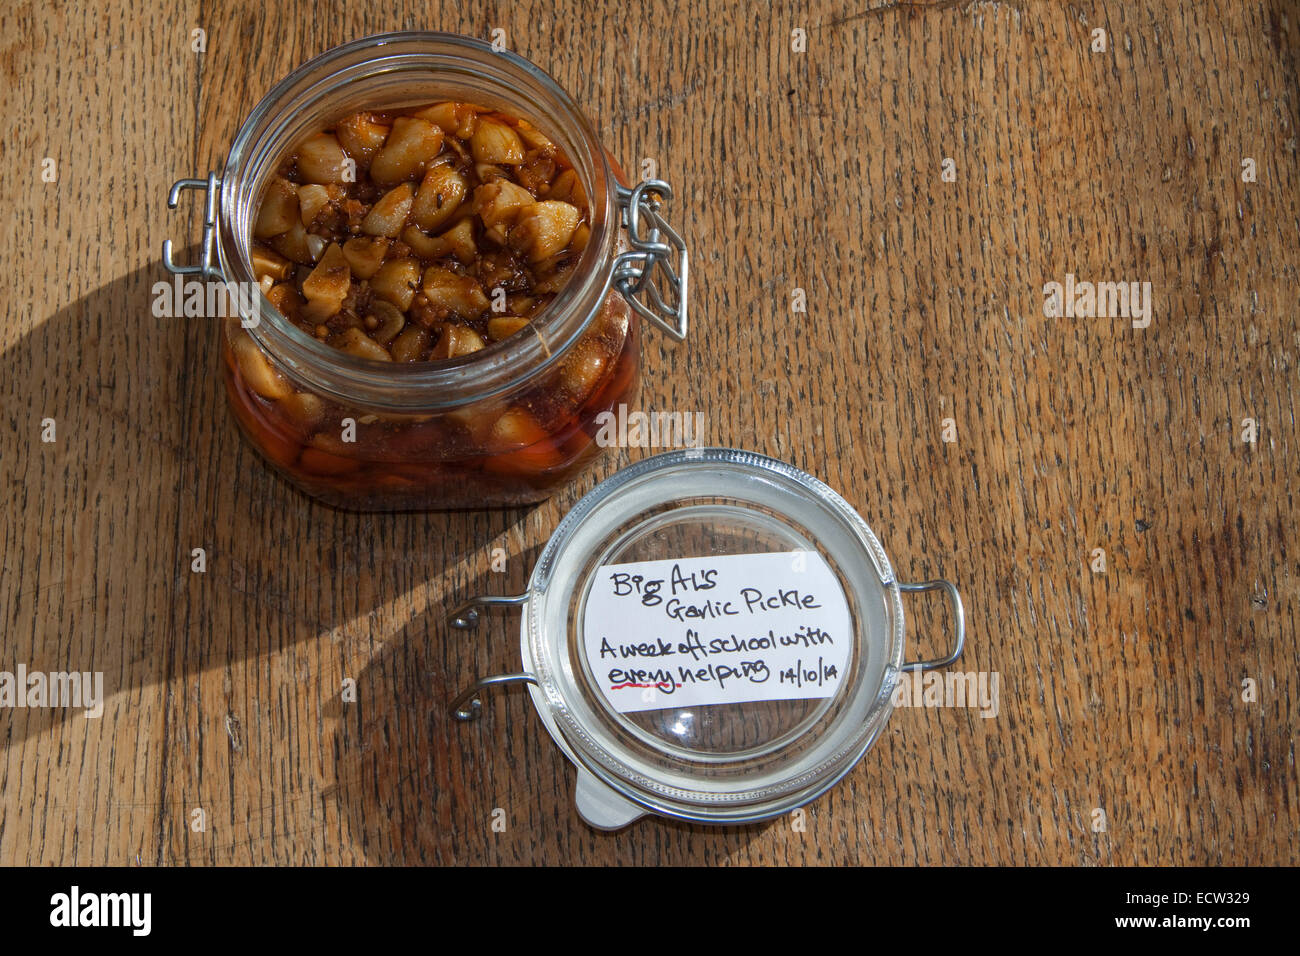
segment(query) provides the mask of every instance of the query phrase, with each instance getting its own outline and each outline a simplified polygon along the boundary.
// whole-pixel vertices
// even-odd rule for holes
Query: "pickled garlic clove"
[[[325,238],[315,234],[307,233],[304,240],[307,247],[311,262],[317,262],[320,258],[329,242]]]
[[[292,394],[293,390],[282,376],[273,369],[268,358],[258,345],[248,335],[241,332],[230,339],[230,346],[236,360],[242,380],[246,385],[263,398],[278,400]]]
[[[376,323],[370,337],[383,346],[388,346],[398,335],[406,325],[405,315],[393,304],[385,300],[376,298],[371,304],[369,319],[373,318]]]
[[[452,164],[440,162],[432,166],[424,175],[411,210],[412,221],[422,230],[429,232],[435,231],[451,218],[464,200],[468,191],[468,181]]]
[[[530,204],[519,211],[516,224],[509,232],[509,244],[526,255],[531,262],[540,262],[558,254],[566,248],[580,222],[581,212],[574,206],[556,199]]]
[[[530,320],[524,317],[511,315],[503,315],[491,318],[488,323],[487,330],[489,337],[494,341],[501,341],[510,337],[531,324]]]
[[[358,357],[378,361],[388,362],[392,360],[390,353],[384,347],[373,340],[361,328],[352,327],[342,330],[334,340],[334,344],[343,351]]]
[[[602,325],[606,335],[610,336],[617,342],[621,344],[626,337],[630,327],[631,308],[621,295],[615,294],[607,297],[598,318],[599,325],[597,331]]]
[[[560,292],[568,280],[576,265],[576,259],[567,263],[554,268],[534,285],[534,291],[541,294],[554,294]]]
[[[548,436],[546,432],[534,417],[524,409],[513,407],[504,412],[493,424],[489,436],[492,447],[499,450],[511,450],[529,446],[545,440]]]
[[[391,128],[380,123],[369,113],[358,113],[343,120],[336,126],[336,136],[343,147],[362,169],[368,168],[376,154],[383,148]]]
[[[409,309],[421,279],[419,261],[413,258],[387,260],[369,280],[371,290],[381,298],[393,304],[403,311]]]
[[[288,434],[287,430],[276,427],[277,423],[267,417],[247,387],[227,388],[231,409],[240,425],[256,448],[272,462],[283,468],[291,468],[301,452],[301,444]]]
[[[482,183],[488,183],[499,180],[510,181],[510,175],[506,167],[488,163],[476,163],[473,168],[474,176]]]
[[[570,249],[574,252],[581,252],[585,250],[590,238],[590,227],[585,223],[581,223],[575,231],[570,242]]]
[[[382,264],[391,240],[383,237],[357,237],[346,240],[342,248],[353,275],[361,279],[369,279],[378,271]]]
[[[298,319],[304,304],[303,300],[291,283],[287,282],[274,284],[266,295],[271,304],[283,315],[293,320]]]
[[[498,243],[503,243],[507,232],[514,224],[521,210],[535,203],[534,197],[524,188],[506,180],[500,180],[477,187],[474,192],[474,210],[483,222],[489,233]]]
[[[452,132],[461,139],[470,139],[475,131],[478,109],[469,104],[450,102],[443,102],[414,111],[412,115],[426,120],[446,131]]]
[[[448,254],[450,250],[447,241],[442,237],[433,237],[427,235],[415,226],[408,226],[401,233],[400,240],[408,246],[420,257],[424,259],[432,259],[439,258]]]
[[[350,166],[347,155],[336,137],[329,133],[319,133],[309,138],[300,145],[297,152],[297,168],[299,176],[308,183],[325,184],[346,182],[350,177]]]
[[[414,186],[410,183],[402,183],[385,194],[371,209],[361,224],[362,231],[372,236],[397,237],[404,227],[414,199]]]
[[[394,361],[401,362],[411,362],[421,360],[429,346],[430,338],[428,332],[417,326],[409,325],[394,339],[390,346],[391,354]]]
[[[548,150],[554,148],[554,144],[534,126],[526,120],[518,119],[516,129],[520,136],[530,148],[538,150]]]
[[[260,280],[265,277],[269,277],[275,280],[284,280],[289,278],[294,265],[286,258],[263,246],[254,243],[250,251],[250,256],[255,277]]]
[[[462,220],[446,232],[440,237],[445,243],[447,248],[459,261],[468,265],[474,262],[478,251],[474,236],[472,221],[468,218]]]
[[[431,355],[431,359],[444,359],[457,357],[469,354],[484,348],[485,344],[481,337],[470,328],[460,325],[449,325],[443,328],[442,334],[434,348]]]
[[[489,304],[487,296],[476,280],[467,276],[462,276],[443,268],[434,266],[425,271],[422,288],[432,307],[465,318],[476,318],[486,311]]]
[[[293,184],[282,178],[275,178],[268,186],[263,196],[254,227],[254,238],[265,239],[285,233],[299,221],[299,203],[298,194]]]
[[[471,152],[476,162],[509,165],[517,165],[523,162],[524,156],[523,143],[518,133],[509,125],[491,117],[480,117],[470,140]]]
[[[324,318],[338,312],[350,289],[351,277],[350,267],[341,247],[336,244],[329,244],[315,268],[304,280],[302,286],[303,294],[307,300],[307,314],[314,319]]]
[[[291,227],[285,232],[272,238],[269,243],[276,251],[293,261],[305,265],[313,264],[320,253],[313,248],[313,243],[309,242],[310,238],[320,239],[309,235],[295,213],[294,221]]]
[[[325,413],[325,403],[318,395],[304,392],[295,392],[279,400],[278,406],[291,421],[303,431],[309,431],[323,420]]]
[[[581,181],[573,169],[565,169],[556,178],[547,198],[566,202],[579,207],[584,207],[588,205],[586,193]]]
[[[320,212],[328,206],[330,199],[330,194],[327,187],[319,184],[307,184],[298,187],[297,194],[300,218],[305,227],[310,227]]]
[[[395,183],[420,177],[430,162],[434,160],[441,150],[444,136],[443,130],[425,119],[414,117],[399,117],[394,120],[391,132],[384,147],[372,160],[369,172],[376,183]]]
[[[489,446],[498,452],[484,460],[484,464],[489,470],[507,473],[535,474],[547,471],[564,464],[564,457],[549,436],[533,416],[526,411],[516,407],[508,410],[499,417],[493,425],[489,435]]]
[[[584,341],[578,344],[573,354],[566,358],[561,366],[560,379],[561,385],[579,399],[589,395],[597,386],[609,371],[611,364],[609,355],[600,348],[598,342]]]

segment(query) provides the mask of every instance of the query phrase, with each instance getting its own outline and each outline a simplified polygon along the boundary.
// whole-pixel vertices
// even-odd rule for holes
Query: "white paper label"
[[[602,566],[596,574],[584,611],[585,650],[591,671],[611,707],[621,713],[669,708],[763,701],[826,698],[836,693],[847,663],[853,638],[847,600],[833,572],[817,552],[797,551],[653,561]]]

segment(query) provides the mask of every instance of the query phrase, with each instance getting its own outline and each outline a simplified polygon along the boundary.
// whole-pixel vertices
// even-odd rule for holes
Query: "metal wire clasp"
[[[965,640],[965,625],[963,604],[958,590],[954,584],[945,580],[933,580],[919,583],[897,582],[899,591],[912,593],[942,590],[948,598],[951,606],[954,633],[952,647],[946,656],[929,660],[916,661],[904,663],[902,671],[927,671],[947,666],[955,662],[963,652]]]
[[[537,684],[536,676],[528,672],[497,675],[477,680],[457,696],[449,706],[454,717],[461,721],[471,721],[479,718],[482,707],[478,692],[493,686],[521,682]],[[449,625],[459,630],[469,630],[477,626],[479,619],[479,608],[520,607],[527,602],[528,593],[517,595],[482,595],[471,598],[449,615]]]
[[[162,249],[164,267],[174,275],[198,275],[208,278],[221,278],[217,257],[215,236],[219,193],[221,181],[214,172],[210,172],[206,179],[183,179],[174,183],[169,190],[167,204],[170,209],[177,208],[181,191],[189,189],[206,191],[206,200],[201,257],[198,263],[189,265],[177,263],[174,259],[172,239],[165,240]]]
[[[661,206],[673,196],[671,186],[663,180],[647,180],[630,189],[617,185],[617,195],[631,250],[619,255],[614,262],[613,283],[636,312],[678,342],[686,338],[688,330],[688,285],[689,271],[688,252],[684,241],[659,213]]]

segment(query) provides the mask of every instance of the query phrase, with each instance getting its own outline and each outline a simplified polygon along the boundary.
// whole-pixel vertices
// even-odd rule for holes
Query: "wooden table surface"
[[[934,2],[613,4],[259,3],[212,0],[167,6],[112,0],[101,4],[7,2],[0,10],[4,321],[0,334],[0,543],[0,671],[103,671],[107,700],[100,720],[66,709],[0,709],[0,864],[345,864],[1296,863],[1300,820],[1296,766],[1300,489],[1297,448],[1300,9],[1289,1]],[[472,592],[519,590],[545,538],[580,494],[643,450],[617,452],[552,501],[532,509],[460,514],[355,515],[312,504],[271,474],[239,439],[221,389],[215,323],[152,317],[163,238],[195,241],[197,212],[165,209],[170,182],[218,167],[250,106],[291,68],[329,47],[371,33],[416,27],[504,37],[576,95],[628,169],[650,156],[679,192],[672,214],[692,246],[694,329],[682,348],[648,336],[642,408],[704,411],[708,443],[765,451],[824,478],[860,510],[906,578],[949,577],[962,586],[970,629],[962,670],[999,674],[999,710],[899,709],[863,762],[797,820],[721,830],[646,820],[613,836],[588,829],[573,810],[574,775],[520,691],[492,693],[476,726],[448,720],[446,702],[473,677],[518,666],[513,621],[499,618],[472,637],[448,631],[443,611]],[[1044,284],[1084,279],[1152,283],[1153,320],[1044,316]],[[909,640],[938,651],[948,619],[937,602],[909,601]],[[190,571],[194,547],[207,549],[207,573]],[[505,573],[490,570],[493,548],[509,553]],[[344,679],[356,680],[358,702],[339,699]],[[190,49],[195,27],[206,30],[206,53]]]

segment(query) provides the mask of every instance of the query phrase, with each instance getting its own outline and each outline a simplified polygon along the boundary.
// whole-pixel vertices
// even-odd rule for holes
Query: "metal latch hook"
[[[480,691],[498,685],[521,682],[537,684],[537,678],[531,673],[500,674],[477,680],[458,695],[449,706],[454,717],[461,721],[472,721],[478,719],[481,713]],[[511,607],[524,605],[529,597],[526,593],[518,595],[481,595],[473,597],[454,610],[449,616],[449,624],[457,630],[470,630],[478,625],[480,608]]]
[[[198,275],[206,278],[221,279],[216,246],[216,228],[218,204],[221,181],[214,172],[210,172],[206,179],[189,178],[176,181],[168,191],[167,205],[169,209],[177,209],[181,192],[185,190],[202,190],[206,192],[206,199],[200,261],[195,264],[182,264],[175,261],[172,239],[164,240],[162,250],[163,265],[171,273],[177,275]]]
[[[671,186],[663,180],[646,180],[631,189],[618,185],[617,194],[631,250],[620,254],[615,260],[612,280],[615,287],[637,313],[678,342],[684,341],[688,332],[688,303],[689,257],[685,242],[660,214],[660,209],[673,195]]]

